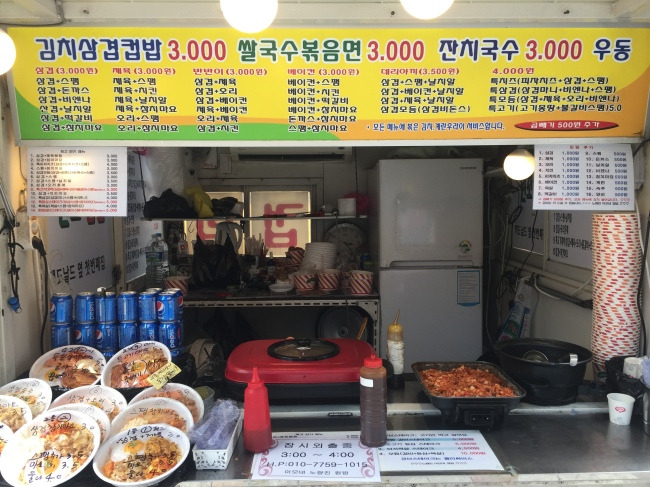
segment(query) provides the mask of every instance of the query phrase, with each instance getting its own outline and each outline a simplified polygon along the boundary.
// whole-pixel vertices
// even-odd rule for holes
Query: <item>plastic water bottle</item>
[[[152,234],[152,240],[146,251],[146,287],[149,288],[153,287],[164,288],[164,278],[169,276],[169,266],[168,247],[160,233]]]

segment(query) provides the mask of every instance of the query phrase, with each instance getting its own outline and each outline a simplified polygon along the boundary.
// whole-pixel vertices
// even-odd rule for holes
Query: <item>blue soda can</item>
[[[115,355],[116,351],[102,351],[102,354],[105,358],[107,362]]]
[[[139,320],[142,322],[149,322],[157,320],[157,293],[153,291],[145,291],[140,293],[138,297],[138,310]]]
[[[179,348],[175,349],[170,349],[170,354],[172,358],[176,358],[177,357],[183,352],[182,348]]]
[[[54,323],[51,327],[51,349],[71,345],[72,335],[72,327],[71,323]]]
[[[103,352],[106,351],[116,351],[118,347],[118,327],[117,323],[113,322],[111,323],[97,323],[95,332],[96,342],[95,348]]]
[[[167,291],[174,292],[177,299],[177,303],[178,311],[179,318],[182,318],[183,314],[183,294],[180,288],[168,288]]]
[[[118,325],[118,347],[121,349],[126,347],[138,341],[138,327],[136,321],[127,321],[125,322],[120,322]]]
[[[95,297],[93,292],[81,292],[76,295],[74,300],[75,320],[78,323],[89,323],[95,321]]]
[[[49,307],[50,311],[50,321],[53,323],[65,323],[69,324],[72,322],[73,304],[72,295],[65,293],[54,293],[51,298]]]
[[[95,342],[96,334],[95,323],[93,322],[87,323],[89,322],[82,323],[78,322],[74,324],[74,344],[79,344],[88,346],[94,348],[96,344]]]
[[[104,294],[97,294],[95,298],[96,317],[96,321],[100,323],[113,323],[117,321],[116,300],[116,294],[113,292],[107,292]]]
[[[169,348],[170,350],[182,348],[181,336],[180,331],[180,327],[177,321],[166,321],[160,323],[158,329],[159,341]]]
[[[138,293],[131,291],[124,291],[119,294],[117,298],[117,318],[119,322],[135,322],[138,318]]]
[[[139,329],[139,341],[158,341],[158,321],[140,321],[138,329]]]
[[[163,291],[158,296],[156,304],[157,316],[158,321],[165,321],[165,322],[177,320],[179,318],[178,311],[178,303],[176,295],[173,291]]]

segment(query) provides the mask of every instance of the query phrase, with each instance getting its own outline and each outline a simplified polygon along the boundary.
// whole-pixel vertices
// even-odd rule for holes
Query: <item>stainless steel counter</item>
[[[635,416],[630,427],[615,426],[609,422],[606,403],[580,401],[566,406],[542,407],[522,403],[507,416],[500,428],[482,431],[483,435],[504,467],[506,472],[496,473],[489,472],[469,473],[403,472],[382,474],[382,485],[399,486],[431,485],[466,486],[522,485],[531,487],[552,485],[575,486],[615,485],[650,486],[650,437],[643,432],[642,418]],[[358,404],[333,404],[329,405],[271,406],[273,431],[359,431]],[[407,381],[405,391],[390,391],[388,426],[390,430],[441,430],[458,429],[458,426],[444,424],[439,411],[432,406],[420,392],[416,382]],[[190,471],[181,485],[187,487],[224,486],[272,486],[333,485],[332,482],[254,481],[249,478],[253,456],[244,450],[240,437],[227,470]],[[351,483],[354,487],[367,484]]]

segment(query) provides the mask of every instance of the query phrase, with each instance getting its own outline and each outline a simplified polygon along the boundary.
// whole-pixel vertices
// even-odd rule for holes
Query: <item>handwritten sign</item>
[[[172,362],[169,362],[145,379],[156,389],[161,389],[166,383],[181,372],[181,369],[177,365]]]

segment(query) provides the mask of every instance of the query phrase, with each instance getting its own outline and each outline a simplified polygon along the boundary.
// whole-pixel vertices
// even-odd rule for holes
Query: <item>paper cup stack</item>
[[[643,254],[640,241],[638,217],[633,213],[616,213],[612,214],[594,214],[592,218],[593,258],[593,284],[592,347],[594,375],[597,379],[605,370],[605,362],[614,356],[636,356],[639,348],[640,332],[640,316],[636,301],[637,289],[639,281]]]
[[[340,272],[336,269],[324,269],[318,273],[318,286],[320,290],[327,291],[331,291],[336,290],[339,286],[340,276]]]
[[[328,242],[313,242],[311,243],[306,243],[304,256],[299,269],[309,271],[333,268],[335,266],[336,254],[336,244]]]
[[[374,276],[372,272],[360,270],[351,270],[349,277],[349,284],[352,294],[361,295],[365,295],[370,294],[372,290],[373,278]]]
[[[175,276],[169,277],[164,278],[164,286],[166,289],[175,288],[180,289],[185,297],[187,295],[189,287],[189,277],[185,276]]]

